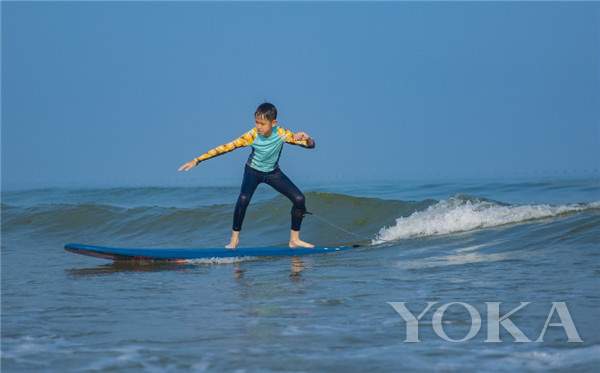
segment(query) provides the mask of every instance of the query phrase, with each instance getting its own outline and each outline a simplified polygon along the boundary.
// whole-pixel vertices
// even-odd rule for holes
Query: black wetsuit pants
[[[246,164],[240,193],[235,207],[233,221],[233,231],[240,231],[242,226],[247,207],[256,189],[260,183],[266,183],[285,196],[290,199],[293,204],[291,211],[291,229],[296,231],[300,230],[302,219],[306,210],[305,205],[305,198],[303,194],[283,172],[278,167],[269,172],[262,172],[254,169]]]

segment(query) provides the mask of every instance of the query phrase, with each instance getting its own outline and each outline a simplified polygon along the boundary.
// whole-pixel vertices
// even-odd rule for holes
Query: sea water
[[[62,249],[67,242],[126,247],[221,247],[227,243],[238,187],[148,188],[60,188],[2,191],[2,274],[2,371],[62,371],[66,370],[167,371],[192,370],[284,371],[447,370],[597,370],[600,364],[600,180],[547,180],[403,182],[321,185],[303,188],[310,213],[303,223],[302,238],[319,246],[361,244],[360,248],[347,252],[295,258],[241,258],[190,262],[183,265],[165,264],[131,265],[71,254]],[[244,223],[241,246],[285,246],[289,235],[290,202],[262,185],[254,196]],[[487,302],[500,302],[503,315],[525,302],[529,304],[509,318],[532,342],[519,343],[501,326],[501,343],[487,343]],[[534,342],[541,333],[554,302],[564,302],[582,342],[568,342],[564,327],[549,326],[540,342]],[[462,342],[447,341],[434,331],[433,313],[442,305],[455,302],[443,316],[443,327],[449,338],[460,341],[474,324],[464,305],[471,305],[481,316],[483,326],[475,336]],[[407,342],[407,324],[388,302],[404,302],[416,316],[431,302],[437,302],[419,323],[419,342]],[[560,321],[555,313],[550,323]]]

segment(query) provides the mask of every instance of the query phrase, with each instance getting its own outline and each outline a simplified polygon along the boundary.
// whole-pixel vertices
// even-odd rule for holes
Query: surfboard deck
[[[113,260],[156,260],[177,261],[199,259],[226,258],[237,257],[265,257],[298,256],[319,254],[346,251],[359,246],[320,247],[310,248],[268,247],[238,248],[236,249],[216,248],[121,248],[97,246],[75,243],[68,243],[63,247],[66,251],[78,254]]]

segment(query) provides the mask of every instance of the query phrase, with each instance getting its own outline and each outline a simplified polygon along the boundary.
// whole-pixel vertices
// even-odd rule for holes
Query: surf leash
[[[369,237],[352,232],[345,229],[333,223],[322,217],[311,212],[306,211],[305,210],[304,215],[310,215],[324,223],[325,223],[330,226],[348,234],[353,236],[362,240],[365,240],[372,241],[373,239]],[[390,240],[379,239],[380,241],[387,242],[391,242],[395,240]],[[353,247],[360,247],[365,245],[353,245]]]

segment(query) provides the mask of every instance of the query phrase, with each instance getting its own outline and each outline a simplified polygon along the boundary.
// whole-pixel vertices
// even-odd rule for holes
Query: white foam
[[[405,260],[399,261],[396,265],[397,267],[405,269],[419,269],[458,265],[471,264],[475,263],[488,262],[501,261],[511,258],[510,254],[506,253],[496,253],[486,254],[472,252],[468,253],[459,253],[452,255],[442,256],[422,259],[414,260]]]
[[[574,365],[588,364],[595,362],[600,362],[600,346],[595,345],[566,350],[549,349],[545,351],[540,351],[520,352],[514,353],[510,359],[520,361],[521,365],[531,369],[552,368],[563,368]]]
[[[187,263],[192,264],[231,264],[236,263],[253,260],[257,259],[257,257],[244,256],[242,257],[216,257],[210,258],[194,259],[190,259],[186,260]]]
[[[584,204],[550,205],[546,204],[532,205],[513,205],[505,206],[487,201],[471,201],[453,197],[447,200],[443,200],[423,211],[416,212],[407,217],[398,218],[395,225],[388,227],[383,227],[372,242],[374,244],[382,243],[386,241],[408,238],[438,235],[468,231],[480,228],[485,228],[557,216],[561,214],[576,212],[600,207],[600,201]]]

